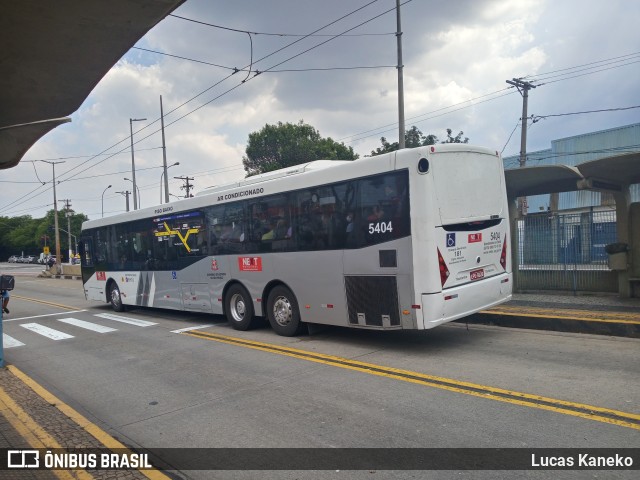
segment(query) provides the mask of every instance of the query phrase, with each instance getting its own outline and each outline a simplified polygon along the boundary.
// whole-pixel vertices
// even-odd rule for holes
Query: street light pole
[[[113,186],[111,185],[107,185],[109,186],[105,188],[102,194],[102,217],[104,217],[104,195],[107,189],[111,188]]]
[[[164,122],[162,96],[160,96],[161,123],[162,138],[163,160],[164,185],[165,187],[165,203],[169,203],[169,196],[168,183],[167,170],[166,147],[165,143]],[[162,203],[162,197],[160,203]]]
[[[180,164],[180,162],[175,162],[175,163],[169,166],[165,166],[164,170],[161,175],[160,186],[160,203],[167,203],[168,203],[169,199],[168,182],[166,175],[166,170],[167,170],[173,166],[176,166]],[[163,179],[163,175],[164,177],[165,195],[165,201],[163,202],[162,187]]]
[[[52,162],[54,161],[40,160],[46,163],[52,164],[53,170],[53,181],[54,203],[54,217],[55,239],[56,263],[56,267],[57,273],[60,273],[61,256],[60,247],[60,239],[59,232],[58,215],[56,189],[55,168],[55,164],[61,163],[65,163],[64,161]]]
[[[139,189],[133,180],[126,178],[123,180],[132,181],[134,186],[133,192],[134,202],[134,210],[137,208],[141,208],[141,200],[140,191]],[[137,203],[136,200],[136,189],[137,191]]]
[[[146,121],[146,118],[138,119],[134,119],[130,118],[130,136],[131,146],[132,168],[132,172],[134,199],[134,210],[138,210],[138,204],[135,192],[136,192],[136,187],[135,164],[134,155],[133,138],[132,123],[135,121]]]

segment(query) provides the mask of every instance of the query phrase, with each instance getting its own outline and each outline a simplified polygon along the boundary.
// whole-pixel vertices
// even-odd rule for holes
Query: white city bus
[[[85,297],[110,302],[116,311],[135,306],[224,314],[233,328],[245,331],[267,318],[276,334],[295,336],[305,324],[323,324],[370,329],[428,329],[509,300],[512,288],[508,209],[502,161],[497,152],[464,144],[445,144],[415,148],[352,161],[317,161],[252,177],[236,183],[211,188],[192,198],[84,223],[80,250]]]

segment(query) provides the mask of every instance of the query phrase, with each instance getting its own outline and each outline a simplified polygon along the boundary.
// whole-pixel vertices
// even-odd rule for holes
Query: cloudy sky
[[[168,164],[181,163],[169,169],[170,193],[185,196],[177,176],[193,177],[194,191],[244,178],[242,159],[249,134],[268,123],[305,121],[327,136],[353,147],[362,158],[380,145],[380,136],[397,141],[397,61],[395,0],[234,0],[189,0],[153,29],[109,71],[72,118],[72,123],[60,126],[37,143],[18,166],[0,173],[0,216],[31,215],[38,219],[53,207],[52,166],[31,160],[65,160],[56,167],[57,199],[69,199],[74,209],[93,218],[101,217],[103,192],[105,217],[125,211],[125,197],[117,192],[132,190],[130,149],[129,118],[147,118],[134,124],[136,177],[143,209],[161,203],[162,143],[160,128],[160,95],[163,99]],[[446,137],[446,129],[462,130],[471,143],[491,147],[510,155],[518,153],[522,96],[504,80],[523,77],[538,87],[530,91],[529,113],[538,116],[627,108],[623,110],[550,117],[529,125],[528,151],[548,148],[553,139],[640,122],[640,100],[640,36],[637,32],[640,2],[623,0],[416,0],[402,1],[402,21],[406,127],[416,126],[424,133]]]

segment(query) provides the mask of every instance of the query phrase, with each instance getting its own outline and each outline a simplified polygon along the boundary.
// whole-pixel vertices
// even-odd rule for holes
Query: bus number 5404
[[[385,222],[369,223],[368,231],[370,235],[377,233],[385,233],[393,231],[392,222]]]

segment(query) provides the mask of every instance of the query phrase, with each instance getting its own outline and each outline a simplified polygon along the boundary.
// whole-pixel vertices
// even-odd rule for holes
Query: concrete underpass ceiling
[[[138,0],[116,1],[94,0],[60,0],[52,1],[30,0],[4,2],[0,19],[0,44],[2,48],[0,59],[0,169],[10,168],[18,164],[22,157],[33,144],[56,126],[70,121],[67,117],[77,110],[104,75],[141,37],[186,0]]]
[[[591,179],[595,182],[598,182],[616,187],[640,183],[640,153],[634,153],[604,158],[583,163],[578,166],[579,170],[586,179]]]
[[[574,191],[582,189],[613,191],[622,191],[631,184],[640,183],[640,153],[627,154],[603,158],[583,163],[577,166],[557,165],[545,165],[505,170],[507,193],[510,198],[533,195],[561,192]]]
[[[505,170],[507,194],[510,198],[533,195],[560,192],[573,191],[577,189],[577,182],[583,178],[579,171],[574,167],[563,165],[542,165]]]

